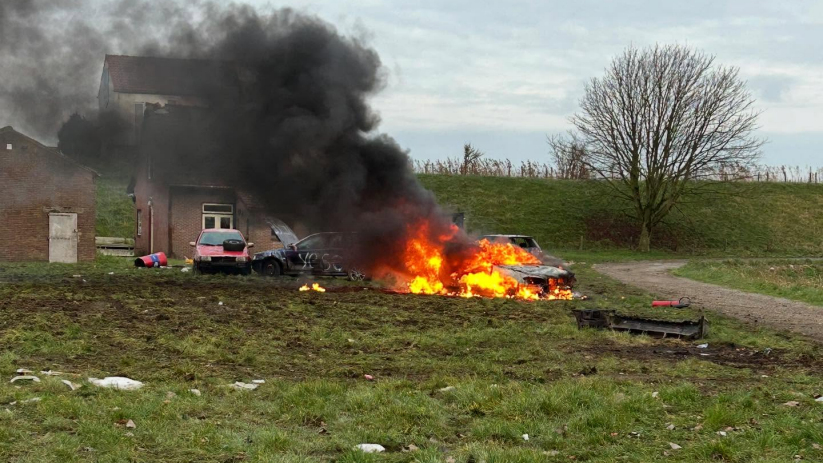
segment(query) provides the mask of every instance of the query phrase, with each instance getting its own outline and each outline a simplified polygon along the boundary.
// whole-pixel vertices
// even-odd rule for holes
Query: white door
[[[77,263],[77,258],[78,237],[77,226],[77,213],[51,213],[49,216],[49,262],[66,263]]]

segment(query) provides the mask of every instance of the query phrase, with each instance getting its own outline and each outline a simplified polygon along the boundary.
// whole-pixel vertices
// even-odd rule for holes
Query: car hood
[[[197,252],[202,256],[243,256],[247,255],[247,247],[242,251],[228,251],[224,250],[223,245],[215,246],[197,245]]]
[[[522,284],[527,278],[548,279],[570,279],[574,277],[574,274],[568,270],[558,267],[542,265],[502,265],[494,267],[503,274],[512,277]]]

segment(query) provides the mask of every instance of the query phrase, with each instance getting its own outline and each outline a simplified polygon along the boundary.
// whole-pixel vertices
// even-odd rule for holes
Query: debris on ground
[[[445,386],[447,387],[440,388],[439,391],[442,392],[447,392],[457,389],[453,386]]]
[[[573,311],[577,322],[578,330],[586,327],[619,331],[624,331],[634,334],[645,334],[660,337],[673,337],[687,339],[703,339],[709,334],[709,322],[703,315],[696,321],[687,320],[681,321],[657,320],[619,315],[614,309],[580,309]]]
[[[23,404],[30,403],[39,402],[43,399],[39,397],[36,397],[32,398],[23,400],[10,402],[8,405],[13,406],[17,404]]]
[[[136,427],[136,425],[133,420],[129,419],[126,423],[125,426],[126,428],[135,429]]]
[[[652,391],[652,398],[659,398],[659,393],[658,391],[654,391],[653,393]]]
[[[675,443],[669,442],[669,446],[670,446],[672,450],[679,450],[683,448],[679,445]]]
[[[189,389],[189,393],[190,392],[196,396],[201,396],[201,391],[197,389]]]
[[[800,405],[800,402],[796,401],[789,401],[781,405],[791,407],[796,407]]]
[[[402,449],[402,452],[414,452],[420,449],[415,445],[413,444],[409,444],[408,446]]]
[[[543,454],[549,456],[557,456],[561,453],[559,451],[555,450],[552,450],[548,451],[544,451]]]
[[[363,443],[364,444],[359,444],[355,447],[365,453],[380,453],[385,451],[385,448],[381,445],[377,444]]]
[[[816,395],[815,397],[815,401],[818,402],[823,403],[823,395]]]
[[[676,426],[673,424],[669,424],[666,428],[666,429],[671,431],[672,430],[676,429]]]
[[[89,377],[88,381],[94,385],[99,387],[116,389],[121,390],[135,390],[140,388],[144,385],[142,382],[125,377],[106,377],[102,379],[94,378]]]
[[[64,375],[65,373],[57,371],[48,370],[46,371],[40,371],[41,374],[48,376],[57,376]]]
[[[27,369],[21,368],[15,371],[19,375],[29,375],[35,373],[32,371]]]
[[[266,381],[262,379],[256,379],[251,381],[253,382],[251,383],[258,384],[265,384]]]
[[[186,273],[190,271],[192,269],[189,267],[185,267],[181,269],[181,272]]]
[[[703,428],[703,426],[701,425],[697,425],[692,429],[695,431],[701,431]]]
[[[726,437],[727,436],[727,432],[723,431],[717,431],[716,434],[722,437]]]
[[[242,390],[254,390],[258,388],[259,386],[258,384],[248,383],[238,381],[229,386],[235,389]]]
[[[365,379],[370,381],[374,380],[374,376],[373,376],[369,374],[365,374],[364,377]]]
[[[529,441],[529,435],[527,434],[523,434],[522,437],[524,441]]]
[[[20,381],[26,381],[41,382],[41,381],[37,376],[29,375],[25,375],[21,376],[17,376],[13,378],[9,383],[13,383],[19,380]]]
[[[699,349],[705,349],[709,347],[709,344],[707,343],[706,343],[695,346]]]
[[[73,391],[81,387],[81,385],[79,384],[72,383],[71,381],[67,380],[61,380],[62,383],[69,387],[71,391]]]

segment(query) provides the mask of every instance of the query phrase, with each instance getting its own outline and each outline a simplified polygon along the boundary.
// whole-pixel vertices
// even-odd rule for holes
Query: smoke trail
[[[74,111],[92,112],[104,53],[203,59],[233,70],[237,85],[215,84],[210,72],[194,83],[208,102],[208,110],[169,107],[165,122],[157,124],[149,142],[159,158],[169,158],[249,188],[271,213],[291,221],[299,220],[312,230],[346,230],[359,232],[365,244],[363,252],[373,266],[402,267],[396,247],[403,242],[409,224],[427,220],[432,236],[440,236],[450,227],[431,194],[420,185],[411,170],[407,154],[390,137],[376,133],[379,119],[366,100],[384,87],[385,76],[378,54],[359,38],[341,35],[333,26],[316,17],[287,9],[262,13],[248,6],[200,2],[170,3],[158,8],[156,2],[121,2],[105,4],[94,23],[107,24],[103,30],[78,19],[91,7],[80,0],[14,0],[0,4],[0,51],[10,57],[0,71],[0,77],[7,83],[0,92],[0,105],[12,109],[0,117],[33,130],[34,135],[54,137],[60,122]],[[464,235],[455,239],[455,252],[463,252],[469,244]],[[51,29],[61,20],[65,25]]]

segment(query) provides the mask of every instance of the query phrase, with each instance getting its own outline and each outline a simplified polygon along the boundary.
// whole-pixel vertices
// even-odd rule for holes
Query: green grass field
[[[583,251],[608,251],[629,248],[634,230],[621,216],[625,211],[602,182],[461,176],[420,175],[421,182],[434,192],[441,203],[453,210],[466,212],[467,228],[478,233],[522,233],[535,235],[543,247],[558,252],[579,250],[582,244]],[[823,255],[823,184],[738,183],[719,185],[720,195],[685,204],[669,216],[667,224],[653,235],[653,247],[677,255],[745,255],[806,256]]]
[[[514,301],[392,294],[331,279],[320,280],[329,293],[300,293],[298,280],[182,273],[180,269],[134,269],[128,260],[106,259],[74,266],[35,264],[1,264],[0,274],[0,369],[7,380],[0,382],[0,461],[25,462],[117,461],[200,462],[261,461],[306,462],[542,462],[546,461],[629,462],[678,461],[779,462],[801,455],[806,462],[823,460],[822,404],[813,400],[823,382],[821,349],[802,340],[713,316],[708,350],[694,347],[698,343],[577,329],[570,311],[574,307],[611,307],[622,312],[672,318],[695,318],[698,311],[648,308],[650,296],[597,274],[583,264],[577,268],[581,291],[593,297],[587,301],[525,303]],[[85,378],[123,375],[146,382],[140,391],[113,391],[92,387]],[[50,377],[37,373],[43,382],[8,382],[17,368],[64,371],[64,376]],[[387,453],[367,455],[351,449],[362,442],[385,445]],[[265,379],[255,391],[234,391],[229,383]],[[72,392],[59,379],[84,385]]]
[[[685,266],[675,270],[674,274],[697,280],[747,291],[792,299],[823,306],[823,263],[815,260],[756,260],[752,261],[738,260],[727,260],[725,261],[698,261],[690,262]]]
[[[721,185],[721,196],[685,205],[670,216],[668,223],[655,233],[652,254],[629,252],[632,242],[636,242],[635,227],[622,217],[625,211],[601,182],[569,181],[511,178],[429,175],[420,175],[422,184],[433,191],[440,202],[450,209],[467,213],[467,229],[476,233],[521,233],[535,235],[543,247],[568,258],[581,261],[684,257],[699,255],[728,256],[817,256],[823,254],[823,185],[766,183]],[[97,235],[133,238],[135,214],[132,202],[125,194],[128,178],[118,174],[104,175],[98,181]]]

